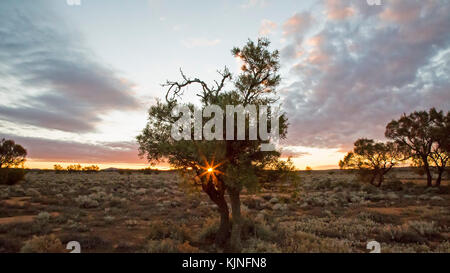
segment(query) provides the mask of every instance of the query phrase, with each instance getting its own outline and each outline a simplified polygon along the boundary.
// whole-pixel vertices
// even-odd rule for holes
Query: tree
[[[216,236],[216,244],[223,246],[228,243],[231,251],[240,251],[241,241],[240,235],[242,222],[240,208],[240,193],[243,188],[254,189],[263,176],[264,170],[271,169],[279,169],[282,164],[285,168],[287,163],[279,163],[280,152],[276,151],[263,151],[260,146],[268,142],[260,139],[252,140],[237,140],[237,135],[239,120],[235,122],[235,115],[232,116],[233,122],[229,123],[222,119],[222,123],[214,123],[214,133],[218,130],[217,126],[223,125],[223,132],[233,129],[234,139],[228,139],[224,132],[222,137],[209,140],[204,135],[198,136],[195,132],[195,124],[188,122],[184,124],[187,133],[186,138],[177,141],[171,137],[171,126],[180,119],[171,115],[173,110],[182,105],[187,106],[191,112],[205,115],[206,106],[217,105],[220,109],[214,112],[214,117],[224,115],[220,110],[226,109],[229,105],[246,107],[255,104],[259,111],[263,105],[273,106],[277,100],[276,95],[276,88],[280,81],[278,73],[279,65],[279,51],[269,51],[270,42],[266,39],[258,39],[257,43],[249,40],[243,48],[233,48],[232,54],[242,60],[241,72],[233,82],[232,75],[226,67],[219,72],[221,79],[210,85],[197,78],[188,78],[181,70],[182,82],[168,81],[163,86],[168,88],[165,98],[165,102],[158,101],[156,105],[150,108],[148,122],[141,134],[137,138],[141,156],[146,156],[149,162],[153,164],[165,159],[174,167],[184,171],[185,175],[203,190],[217,206],[220,214],[220,226]],[[181,97],[187,86],[193,85],[200,87],[200,91],[196,94],[199,99],[199,105],[181,103]],[[279,138],[285,138],[287,131],[287,118],[281,113],[279,121]],[[232,226],[229,217],[229,208],[225,196],[225,192],[229,193],[232,215]],[[268,120],[269,128],[275,111],[270,107]],[[210,125],[212,119],[207,121],[203,120],[201,124],[204,128]],[[250,119],[245,117],[244,128],[249,129]],[[223,88],[230,83],[233,88],[227,91]]]
[[[77,165],[71,165],[67,166],[67,171],[70,172],[78,172],[82,171],[82,166],[79,164],[75,164]]]
[[[64,169],[61,165],[57,164],[55,164],[54,167],[55,172],[59,173],[63,171],[64,171]]]
[[[82,168],[83,171],[88,172],[97,172],[101,169],[96,165],[90,165],[92,166],[87,166]]]
[[[433,121],[432,125],[432,133],[434,141],[431,149],[430,160],[430,164],[428,165],[434,166],[437,170],[438,176],[435,182],[435,186],[440,186],[443,174],[447,168],[450,164],[450,112],[444,115],[443,111],[438,111],[433,108],[429,111]]]
[[[380,187],[384,180],[384,177],[403,157],[404,152],[402,151],[400,146],[392,142],[383,143],[381,142],[375,142],[374,140],[362,138],[357,140],[354,144],[353,152],[349,152],[339,163],[340,169],[358,169],[362,176],[370,175],[370,184]],[[374,183],[378,179],[377,184]]]
[[[387,125],[385,133],[386,137],[393,140],[400,145],[404,146],[409,152],[409,156],[407,156],[420,164],[423,168],[427,176],[427,186],[432,186],[432,176],[429,163],[429,158],[434,140],[433,134],[430,126],[433,121],[433,117],[426,111],[417,111],[408,115],[404,114],[399,120],[393,120]]]
[[[438,177],[435,184],[439,187],[443,171],[444,172],[449,160],[449,112],[445,117],[442,111],[437,111],[434,107],[427,111],[418,111],[414,112],[409,115],[404,114],[399,120],[393,120],[387,125],[385,135],[387,137],[394,140],[397,144],[401,145],[405,151],[408,151],[408,158],[410,158],[414,165],[422,168],[427,176],[427,187],[432,186],[432,180],[431,167],[435,166],[438,171]]]
[[[0,168],[6,168],[17,167],[25,162],[26,158],[27,152],[21,145],[17,144],[12,140],[8,140],[2,139],[0,142]]]

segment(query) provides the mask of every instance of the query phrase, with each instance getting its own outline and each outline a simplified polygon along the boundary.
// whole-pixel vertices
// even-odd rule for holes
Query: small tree
[[[65,170],[61,165],[57,164],[55,164],[54,167],[55,172],[58,173],[63,172]]]
[[[186,77],[181,71],[182,81],[176,82],[168,81],[164,86],[168,88],[164,103],[159,102],[149,110],[149,120],[147,126],[137,138],[141,157],[145,155],[152,164],[165,159],[174,167],[184,171],[187,176],[206,193],[217,206],[221,217],[220,226],[216,236],[216,244],[224,246],[228,241],[232,251],[239,251],[241,247],[241,228],[242,222],[240,208],[240,192],[244,187],[251,189],[256,186],[265,170],[279,167],[284,164],[279,162],[280,153],[276,151],[262,151],[260,146],[268,141],[256,140],[228,140],[225,133],[221,139],[207,140],[204,135],[200,138],[195,137],[195,129],[191,123],[187,123],[187,130],[190,140],[183,139],[176,141],[171,137],[171,127],[177,121],[179,117],[172,117],[171,112],[178,106],[183,105],[181,97],[187,86],[197,85],[201,91],[196,94],[199,98],[200,109],[192,104],[184,104],[193,112],[198,111],[202,113],[206,106],[217,105],[223,110],[228,105],[240,105],[244,107],[251,105],[261,106],[274,104],[277,100],[275,96],[275,90],[280,81],[280,77],[277,72],[279,68],[279,54],[277,50],[272,52],[268,49],[270,42],[265,39],[259,39],[257,43],[250,41],[242,48],[234,48],[231,53],[242,60],[243,64],[240,73],[235,80],[231,82],[232,76],[227,68],[219,72],[221,79],[211,86],[199,79]],[[279,132],[280,138],[284,138],[287,131],[287,120],[282,114],[279,121]],[[225,198],[225,192],[229,193],[231,204],[233,225],[230,224],[228,203]],[[228,82],[234,87],[228,91],[223,90]],[[245,128],[249,129],[249,119],[245,118]],[[229,125],[223,121],[223,133]],[[236,134],[237,121],[232,128]],[[202,125],[209,124],[210,121],[203,121]],[[218,110],[214,115],[220,115]],[[269,125],[272,116],[268,120]]]
[[[67,171],[70,172],[78,172],[82,171],[82,166],[79,164],[75,164],[77,165],[71,165],[67,166]]]
[[[96,165],[93,165],[89,166],[83,167],[82,171],[83,169],[83,171],[92,173],[93,172],[97,172],[101,169]]]
[[[380,187],[384,180],[384,176],[403,158],[403,152],[398,145],[392,142],[383,143],[375,141],[371,139],[366,139],[358,139],[354,144],[353,152],[349,152],[339,163],[340,169],[358,169],[363,177],[369,176],[369,182],[373,185]],[[375,183],[376,179],[378,183]]]
[[[8,140],[2,139],[0,142],[0,168],[6,168],[17,167],[24,163],[26,159],[27,152],[21,145],[17,144],[12,140]]]

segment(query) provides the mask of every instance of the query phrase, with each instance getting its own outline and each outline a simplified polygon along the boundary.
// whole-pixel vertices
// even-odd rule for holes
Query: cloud
[[[333,1],[333,8],[344,8],[351,6],[354,11],[353,15],[340,18],[326,18],[319,22],[323,27],[312,30],[307,28],[293,28],[288,33],[286,47],[282,49],[283,64],[289,69],[288,82],[280,92],[290,123],[296,125],[289,127],[288,144],[328,148],[348,148],[358,137],[366,137],[383,139],[385,126],[388,122],[404,113],[436,107],[448,111],[450,107],[450,31],[450,5],[448,1],[443,3],[435,1],[398,1],[384,1],[382,6],[370,6],[362,1]],[[288,25],[296,25],[291,17]]]
[[[304,156],[311,155],[311,153],[299,150],[294,147],[282,147],[281,152],[281,156],[284,158],[292,157],[295,158],[299,158]]]
[[[355,13],[355,9],[351,6],[348,5],[350,1],[332,0],[327,0],[326,3],[326,10],[327,16],[329,19],[336,20],[340,20],[345,19],[354,15]]]
[[[84,132],[93,131],[100,120],[99,116],[112,110],[134,110],[140,106],[131,92],[133,84],[120,77],[117,71],[104,64],[83,44],[81,35],[71,28],[45,8],[37,10],[24,2],[15,4],[5,3],[0,4],[0,71],[0,92],[2,96],[7,96],[9,103],[5,104],[0,103],[0,118],[12,121],[34,125],[52,129],[75,132]]]
[[[190,48],[201,47],[205,47],[214,46],[220,43],[220,39],[212,39],[212,40],[205,38],[190,38],[188,39],[182,41],[182,42],[185,47]]]
[[[314,22],[313,18],[309,12],[301,12],[303,13],[298,13],[289,18],[283,25],[284,32],[282,33],[285,35],[291,35],[295,34],[296,35],[303,36],[310,28]]]
[[[27,150],[29,158],[35,161],[54,162],[77,162],[97,164],[100,163],[130,163],[141,164],[146,162],[145,160],[138,157],[138,144],[133,142],[109,142],[94,144],[76,142],[59,140],[54,140],[36,137],[26,137],[14,135],[0,135],[0,138],[13,139]]]
[[[259,35],[263,36],[267,36],[269,35],[276,29],[277,25],[275,22],[265,19],[263,21],[262,19],[261,26],[259,31]]]

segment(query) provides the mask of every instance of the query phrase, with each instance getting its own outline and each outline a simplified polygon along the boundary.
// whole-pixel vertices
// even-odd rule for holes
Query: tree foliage
[[[357,140],[354,144],[354,148],[353,151],[348,153],[339,163],[340,169],[358,169],[363,177],[369,176],[369,182],[375,185],[375,181],[377,180],[376,186],[380,186],[384,180],[384,176],[396,165],[403,159],[404,152],[398,144],[391,142],[384,143],[380,142],[375,142],[374,140],[362,138]]]
[[[26,158],[27,152],[21,145],[17,144],[12,140],[1,139],[0,144],[0,168],[10,168],[17,167],[21,165],[25,162]]]

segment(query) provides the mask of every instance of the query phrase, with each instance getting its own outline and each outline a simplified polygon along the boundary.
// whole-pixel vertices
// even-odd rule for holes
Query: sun
[[[216,168],[223,164],[223,161],[222,163],[214,164],[214,160],[213,158],[211,162],[208,162],[205,158],[205,166],[199,166],[200,168],[204,170],[205,171],[198,176],[201,177],[206,175],[206,181],[208,181],[211,179],[214,181],[212,182],[216,182],[217,179],[216,175],[223,174],[223,173]]]

